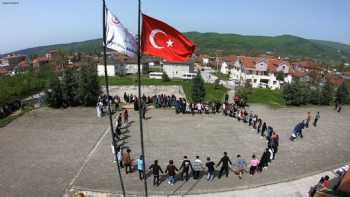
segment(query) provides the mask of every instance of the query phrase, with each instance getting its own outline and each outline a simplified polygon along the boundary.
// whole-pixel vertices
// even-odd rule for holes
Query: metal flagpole
[[[147,183],[147,179],[145,171],[146,171],[146,164],[144,148],[143,131],[143,114],[142,116],[143,110],[147,109],[140,104],[142,104],[141,99],[142,101],[141,94],[141,70],[140,66],[141,56],[141,26],[140,28],[141,22],[141,0],[138,0],[138,51],[137,55],[138,69],[138,93],[139,103],[138,101],[139,109],[139,113],[140,129],[141,149],[141,153],[143,156],[143,172],[144,184],[145,196],[148,197]],[[143,106],[147,104],[143,102]]]
[[[117,168],[119,176],[121,188],[122,188],[123,196],[126,197],[126,194],[123,179],[121,173],[119,161],[118,156],[117,147],[116,149],[117,142],[114,137],[113,132],[113,122],[112,118],[111,107],[109,99],[110,98],[109,89],[109,84],[107,72],[106,47],[106,7],[105,0],[103,0],[103,45],[104,43],[103,50],[104,65],[105,79],[105,84],[108,101],[108,109],[110,125],[110,131],[111,131],[113,147],[115,155],[115,159],[117,164]]]

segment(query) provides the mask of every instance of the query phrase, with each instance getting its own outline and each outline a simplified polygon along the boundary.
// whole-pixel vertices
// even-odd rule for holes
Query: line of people
[[[177,114],[181,113],[185,114],[186,113],[190,113],[193,115],[196,113],[203,114],[201,113],[207,114],[214,113],[218,113],[220,112],[221,104],[218,102],[203,103],[201,102],[196,103],[194,102],[187,102],[186,99],[182,98],[178,98],[180,99],[176,100],[175,110]]]

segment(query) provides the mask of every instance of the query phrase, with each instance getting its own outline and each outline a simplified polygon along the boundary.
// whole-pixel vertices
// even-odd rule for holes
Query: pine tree
[[[56,76],[52,78],[49,83],[49,87],[46,93],[46,101],[50,107],[56,108],[60,108],[62,106],[63,102],[62,91],[60,81],[58,77]]]
[[[205,85],[204,87],[204,82],[200,74],[198,73],[194,79],[192,81],[192,100],[195,102],[202,102],[204,99],[206,94]]]
[[[80,104],[79,91],[79,82],[78,77],[74,69],[65,69],[63,73],[62,79],[63,79],[62,87],[63,101],[65,106],[76,106]]]
[[[343,82],[337,89],[336,96],[336,101],[337,99],[340,103],[344,104],[347,100],[349,95],[349,92],[346,86],[345,82]]]
[[[169,75],[168,77],[167,73],[163,72],[162,77],[162,81],[167,82],[171,81],[170,80]]]
[[[99,95],[100,95],[101,91],[99,82],[98,81],[97,72],[95,68],[86,68],[86,75],[87,79],[85,80],[87,83],[87,85],[85,86],[86,92],[86,96],[85,94],[83,102],[82,104],[86,106],[95,106]]]

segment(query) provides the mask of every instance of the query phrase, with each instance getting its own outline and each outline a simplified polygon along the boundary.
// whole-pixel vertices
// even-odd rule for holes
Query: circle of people
[[[149,104],[154,104],[155,108],[164,107],[175,107],[176,113],[193,113],[220,113],[222,108],[223,114],[246,124],[267,140],[267,146],[259,159],[254,153],[249,163],[238,154],[236,155],[236,159],[233,163],[226,151],[216,165],[208,156],[205,163],[202,162],[199,156],[195,156],[192,162],[187,155],[184,156],[179,168],[176,167],[174,160],[169,160],[164,172],[157,159],[148,168],[153,175],[153,185],[159,186],[161,179],[160,174],[166,174],[168,180],[168,184],[174,185],[179,174],[180,179],[188,181],[192,173],[193,179],[199,179],[206,167],[208,181],[212,182],[216,175],[215,168],[221,167],[218,174],[219,179],[224,175],[228,178],[230,170],[241,179],[246,171],[252,176],[261,172],[268,167],[270,163],[274,160],[278,151],[279,141],[279,136],[272,126],[268,126],[258,115],[248,111],[237,102],[230,104],[226,96],[224,104],[216,103],[205,104],[201,103],[187,103],[185,98],[177,98],[173,95],[169,96],[163,94],[150,97],[142,96],[142,103]],[[116,146],[117,153],[114,159],[114,162],[118,161],[120,167],[125,169],[126,174],[137,171],[141,181],[145,178],[144,159],[142,154],[136,161],[132,158],[130,149],[123,150],[120,146]],[[116,128],[113,135],[119,142],[121,139],[121,128],[126,128],[129,123],[129,117],[128,110],[126,109],[117,117]],[[304,120],[295,127],[292,133],[291,140],[293,140],[298,136],[302,137],[302,129],[309,126],[311,119],[311,115],[309,111],[306,120]],[[123,99],[128,103],[134,103],[134,109],[138,111],[138,97],[125,94]],[[318,111],[312,124],[316,127],[320,115]],[[143,114],[148,110],[142,106]],[[112,150],[114,154],[114,148],[112,144]]]

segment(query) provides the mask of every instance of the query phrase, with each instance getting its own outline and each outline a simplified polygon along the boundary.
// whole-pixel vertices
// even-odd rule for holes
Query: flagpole
[[[105,84],[108,103],[108,111],[109,115],[110,129],[112,137],[112,141],[113,145],[115,159],[117,164],[117,168],[119,176],[121,188],[122,188],[123,196],[126,197],[126,194],[123,179],[121,174],[120,165],[118,157],[117,147],[116,149],[117,142],[114,137],[113,132],[113,121],[112,117],[110,101],[109,100],[110,96],[109,91],[109,84],[107,71],[107,67],[106,44],[107,46],[106,37],[106,7],[105,0],[103,0],[103,46],[103,56],[104,66],[105,80]]]
[[[141,99],[142,101],[141,94],[141,70],[140,66],[141,56],[141,12],[141,0],[138,0],[138,51],[137,55],[138,69],[138,93],[139,103],[138,101],[139,106],[139,110],[140,130],[141,149],[141,153],[143,156],[143,171],[145,196],[148,197],[147,180],[146,173],[146,164],[144,147],[143,130],[143,122],[142,111],[144,110],[141,104],[142,104]],[[147,104],[143,102],[144,106],[145,105]]]

